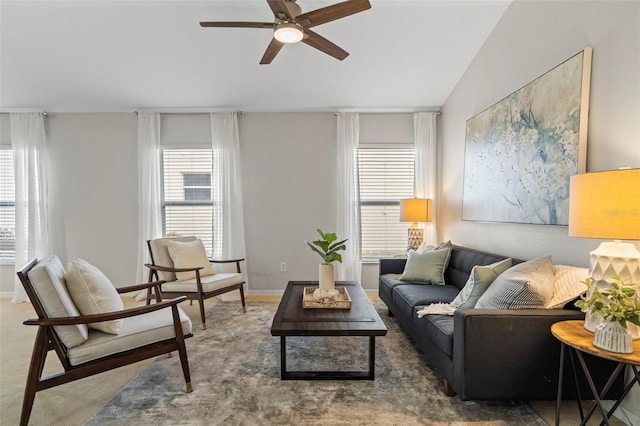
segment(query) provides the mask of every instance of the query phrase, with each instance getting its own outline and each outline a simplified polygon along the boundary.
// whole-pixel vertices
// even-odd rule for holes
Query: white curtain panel
[[[160,113],[140,112],[138,116],[138,246],[137,283],[147,282],[148,276],[148,270],[143,265],[150,262],[146,240],[158,238],[162,236],[160,165]]]
[[[424,223],[424,242],[434,245],[438,243],[437,228],[437,180],[436,119],[437,113],[431,112],[414,113],[415,168],[416,196],[419,198],[427,198],[433,200],[432,223]]]
[[[337,226],[336,232],[339,239],[348,238],[347,249],[342,253],[343,260],[342,264],[337,264],[337,279],[361,282],[360,239],[361,241],[360,223],[359,184],[358,173],[357,152],[359,141],[359,113],[338,113],[337,118]]]
[[[214,168],[212,178],[214,206],[219,207],[219,215],[213,224],[213,235],[214,241],[222,241],[222,253],[213,253],[215,258],[230,259],[245,258],[245,237],[242,192],[241,165],[237,113],[233,112],[210,113],[211,119],[212,147],[214,154]]]
[[[44,125],[44,116],[40,113],[10,113],[10,121],[12,149],[14,152],[15,184],[15,263],[16,271],[20,269],[30,260],[34,258],[41,258],[50,254],[48,219],[48,178],[46,164],[46,141]],[[28,297],[21,283],[16,277],[14,289],[13,303],[20,303],[28,301]]]

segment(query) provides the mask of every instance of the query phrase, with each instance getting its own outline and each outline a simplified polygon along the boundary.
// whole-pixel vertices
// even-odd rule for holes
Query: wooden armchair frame
[[[37,259],[33,259],[17,273],[28,295],[39,318],[25,320],[22,324],[38,326],[27,378],[21,416],[20,425],[27,425],[32,409],[35,396],[37,392],[107,371],[153,357],[178,351],[186,385],[186,391],[191,393],[192,389],[185,339],[193,336],[183,332],[177,305],[187,298],[179,297],[165,301],[160,301],[159,292],[160,281],[118,288],[115,289],[120,293],[156,288],[156,304],[101,314],[48,318],[27,274],[37,263]],[[66,354],[66,348],[53,327],[57,326],[94,323],[131,317],[167,308],[171,307],[175,337],[100,358],[77,365],[71,365]],[[47,355],[50,350],[55,351],[65,371],[43,378],[42,375]]]
[[[151,245],[151,240],[147,240],[147,244],[151,262],[152,263],[143,265],[149,269],[149,274],[148,278],[149,282],[156,282],[165,283],[166,281],[159,280],[158,272],[166,272],[170,273],[195,271],[197,292],[187,292],[163,291],[160,283],[160,288],[161,298],[167,297],[172,298],[183,296],[191,302],[196,299],[199,303],[199,307],[202,325],[202,330],[206,329],[206,322],[204,304],[204,300],[222,294],[239,289],[242,307],[246,312],[246,305],[243,285],[246,284],[244,280],[220,289],[209,291],[204,291],[200,275],[200,271],[203,267],[184,268],[166,267],[155,264],[154,254]],[[209,262],[215,264],[224,264],[235,263],[236,267],[236,273],[241,274],[241,268],[240,263],[246,259],[219,260],[208,258]],[[148,305],[152,297],[152,289],[148,287],[146,299]],[[153,290],[156,294],[157,299],[157,290]]]

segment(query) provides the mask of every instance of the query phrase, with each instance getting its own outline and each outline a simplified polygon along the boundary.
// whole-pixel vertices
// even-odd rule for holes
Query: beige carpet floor
[[[30,421],[31,425],[81,425],[92,416],[153,360],[147,360],[136,364],[40,392],[36,396]],[[22,325],[22,319],[34,317],[35,314],[30,304],[11,304],[9,298],[0,298],[0,425],[13,425],[19,422],[25,380],[35,334],[35,328]],[[549,424],[553,424],[555,415],[555,401],[529,401],[530,407]],[[579,424],[576,404],[565,400],[562,407],[561,425]],[[181,305],[194,321],[194,331],[199,332],[199,317],[197,303],[191,306],[186,302]],[[50,354],[45,367],[45,374],[52,374],[61,370],[56,355]],[[128,297],[124,297],[125,307],[131,307],[141,304]],[[253,300],[273,300],[273,297],[261,297],[253,296],[248,298],[248,304]],[[206,310],[216,303],[215,297],[206,302]],[[612,424],[619,425],[624,424],[614,419]],[[589,424],[599,424],[598,420]]]

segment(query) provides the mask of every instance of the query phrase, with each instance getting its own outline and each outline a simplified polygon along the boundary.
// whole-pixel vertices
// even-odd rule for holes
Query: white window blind
[[[414,148],[373,148],[363,147],[358,150],[358,165],[360,189],[362,257],[382,257],[402,253],[406,250],[407,242],[407,229],[410,224],[399,222],[400,211],[399,200],[403,198],[409,198],[413,197],[414,177]]]
[[[162,152],[163,196],[162,202],[163,216],[163,232],[165,236],[195,236],[201,238],[210,257],[222,251],[220,238],[214,241],[212,229],[220,223],[220,212],[218,207],[214,206],[212,199],[217,199],[212,192],[212,172],[214,168],[214,156],[211,149],[175,149],[163,148]]]
[[[13,151],[10,149],[0,149],[0,263],[12,263],[15,259],[15,180],[13,158]]]

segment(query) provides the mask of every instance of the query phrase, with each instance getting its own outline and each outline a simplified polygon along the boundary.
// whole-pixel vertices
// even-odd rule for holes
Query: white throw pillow
[[[476,304],[475,308],[480,309],[529,309],[546,308],[553,295],[553,269],[550,257],[545,257],[524,262],[516,265],[499,275],[480,298]]]
[[[120,296],[111,282],[99,269],[87,262],[81,259],[76,259],[70,263],[66,277],[67,287],[70,295],[78,309],[84,315],[88,315],[113,312],[123,310],[124,306]],[[123,322],[121,319],[89,324],[89,327],[111,334],[118,334]]]
[[[455,308],[474,308],[479,299],[499,275],[509,269],[512,265],[512,259],[510,258],[488,265],[478,265],[474,266],[467,282],[463,288],[450,305]]]
[[[553,283],[554,291],[553,296],[548,305],[549,309],[561,309],[569,302],[575,299],[587,290],[587,286],[583,283],[589,275],[588,268],[565,265],[553,265],[554,277]]]
[[[200,271],[200,277],[216,274],[207,257],[203,242],[199,239],[189,242],[167,241],[167,249],[171,258],[175,268],[204,267]],[[176,272],[176,276],[179,281],[189,280],[196,277],[195,271],[187,272]]]

